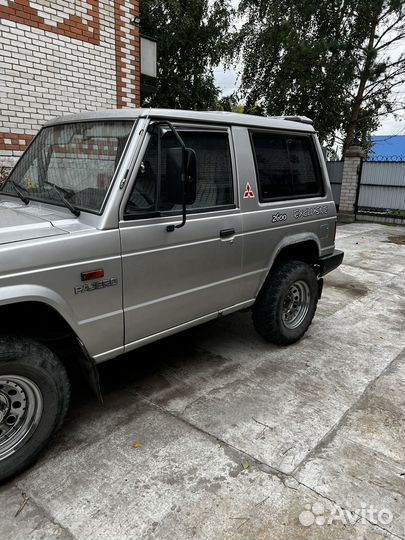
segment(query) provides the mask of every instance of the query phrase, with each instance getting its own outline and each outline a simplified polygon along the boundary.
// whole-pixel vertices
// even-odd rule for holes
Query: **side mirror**
[[[184,151],[182,148],[168,148],[166,151],[166,178],[167,194],[169,201],[173,204],[185,204],[189,205],[194,203],[196,198],[197,174],[197,165],[195,151],[187,147]],[[183,164],[183,152],[185,151],[185,158]],[[183,184],[184,177],[184,186]]]

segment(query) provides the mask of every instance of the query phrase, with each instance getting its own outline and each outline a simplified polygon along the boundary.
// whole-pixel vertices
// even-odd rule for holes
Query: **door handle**
[[[227,238],[232,236],[235,235],[235,230],[234,228],[230,228],[228,229],[224,229],[220,231],[220,238]]]

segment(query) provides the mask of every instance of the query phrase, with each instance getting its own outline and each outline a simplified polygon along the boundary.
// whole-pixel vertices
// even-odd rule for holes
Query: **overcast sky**
[[[229,95],[238,88],[239,84],[238,80],[240,67],[236,69],[224,70],[223,66],[218,66],[215,70],[215,75],[216,83],[221,89],[224,95]],[[374,133],[381,135],[390,135],[405,134],[405,110],[398,121],[391,115],[381,120],[381,127]],[[396,45],[396,51],[391,51],[394,58],[405,51],[405,42]],[[401,89],[397,94],[399,98],[405,98],[405,88],[398,87]],[[239,0],[231,0],[231,2],[236,8],[239,3]]]

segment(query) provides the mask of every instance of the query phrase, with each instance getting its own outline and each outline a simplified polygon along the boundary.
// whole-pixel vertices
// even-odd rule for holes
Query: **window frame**
[[[315,144],[313,134],[310,133],[285,131],[270,129],[248,128],[250,144],[254,162],[256,178],[256,182],[258,189],[260,203],[265,204],[283,201],[291,201],[303,199],[318,198],[325,197],[325,189],[324,176],[319,162],[318,153]],[[263,197],[262,192],[262,187],[260,179],[259,170],[253,136],[256,133],[276,135],[284,138],[284,142],[289,137],[294,137],[309,140],[309,144],[311,159],[313,166],[318,187],[318,191],[317,192],[304,195],[300,194],[287,196],[280,196],[268,198]],[[288,158],[291,178],[292,179],[291,162]],[[286,143],[285,145],[288,153],[288,147]],[[294,190],[294,182],[292,186]]]
[[[222,133],[227,135],[231,172],[233,202],[229,204],[218,206],[197,208],[193,209],[187,208],[187,215],[189,215],[218,212],[226,210],[232,210],[238,208],[238,199],[235,158],[231,131],[230,126],[184,123],[178,123],[173,123],[175,129],[181,133],[188,132]],[[152,135],[150,132],[149,137],[145,142],[145,146],[140,160],[137,168],[133,173],[133,180],[130,184],[130,188],[124,205],[123,216],[123,221],[133,221],[157,218],[168,218],[182,215],[182,209],[161,211],[151,211],[131,213],[126,213],[125,210],[134,188],[135,188],[136,180],[142,160],[148,148]],[[159,129],[164,128],[164,133],[170,132],[170,129],[164,127],[164,120],[156,120],[160,124]],[[160,137],[158,146],[160,155],[161,147],[161,137]],[[159,158],[158,168],[160,173],[161,164]],[[156,185],[160,184],[159,178]]]

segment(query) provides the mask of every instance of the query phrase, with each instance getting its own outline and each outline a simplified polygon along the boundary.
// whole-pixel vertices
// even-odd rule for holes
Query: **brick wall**
[[[359,158],[348,158],[346,157],[344,162],[343,175],[345,180],[342,184],[340,201],[339,206],[339,210],[347,212],[354,212],[354,207],[357,189],[358,178],[358,174]]]
[[[81,111],[140,106],[140,69],[139,28],[132,20],[139,14],[139,0],[59,0],[55,2],[48,0],[0,0],[0,166],[12,166],[43,123],[53,117]]]
[[[344,159],[339,207],[339,212],[341,216],[344,215],[354,219],[354,216],[360,169],[363,157],[363,153],[359,147],[351,147],[345,152]]]

